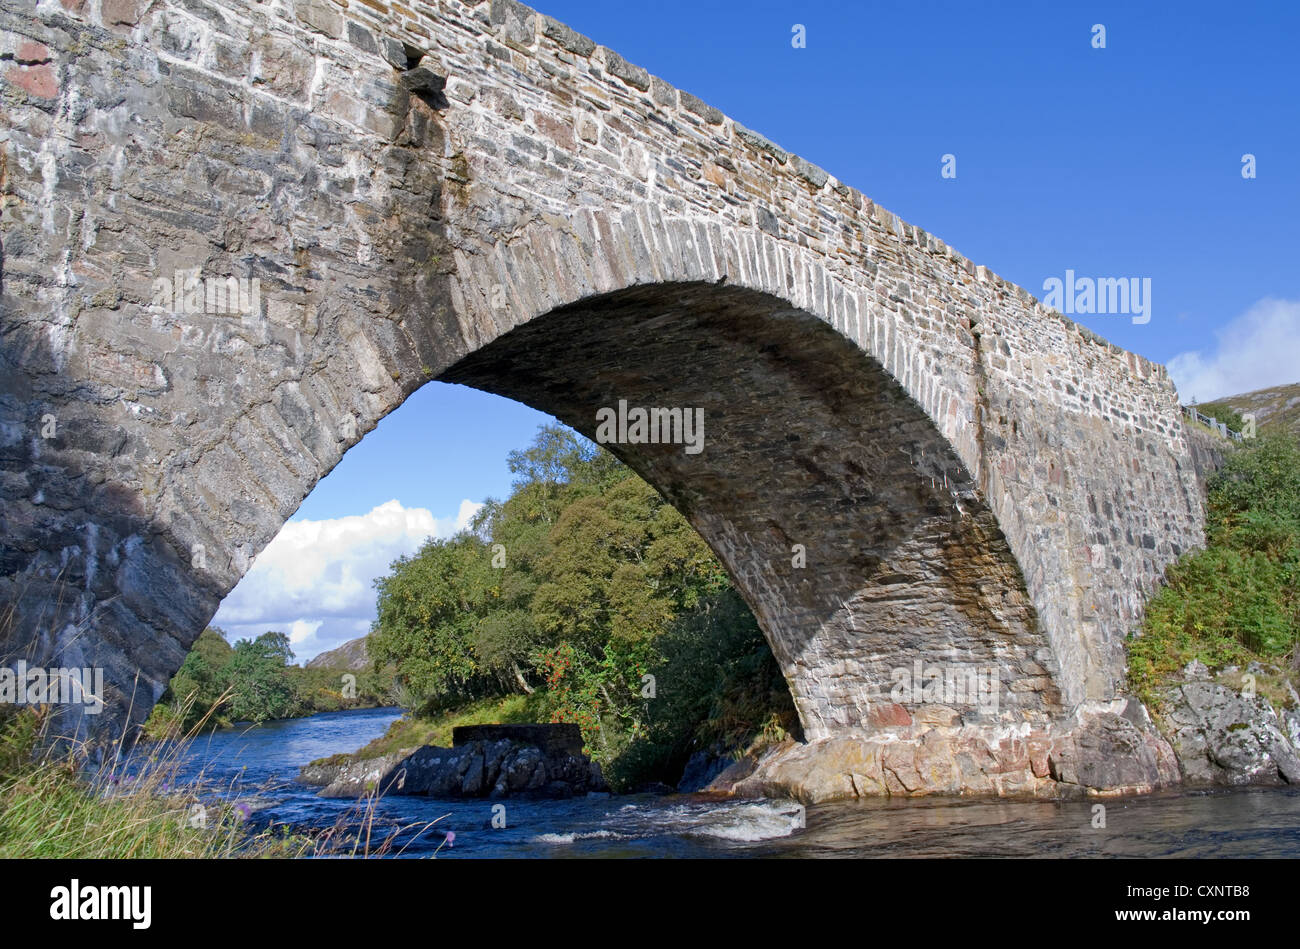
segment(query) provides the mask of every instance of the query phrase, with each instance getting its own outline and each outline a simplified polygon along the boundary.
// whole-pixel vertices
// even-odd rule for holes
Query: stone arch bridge
[[[510,0],[10,0],[0,17],[0,193],[3,202],[0,353],[0,587],[6,661],[104,669],[110,722],[140,721],[227,593],[315,484],[365,432],[428,380],[456,381],[513,397],[592,435],[601,406],[702,408],[705,448],[627,443],[610,446],[685,514],[723,561],[767,633],[814,748],[837,748],[846,793],[1147,787],[1177,777],[1139,706],[1124,699],[1124,641],[1167,563],[1202,538],[1201,499],[1174,390],[1163,368],[1109,344],[832,176],[558,22]],[[896,691],[901,670],[972,669],[997,681],[995,703]],[[814,767],[801,747],[781,766]]]

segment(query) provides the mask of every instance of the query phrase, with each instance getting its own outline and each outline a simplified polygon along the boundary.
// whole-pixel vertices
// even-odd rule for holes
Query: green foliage
[[[415,556],[395,561],[390,575],[378,580],[378,617],[367,645],[375,662],[394,663],[417,711],[429,711],[474,697],[490,687],[494,669],[488,658],[475,650],[478,625],[499,595],[487,545],[472,533],[464,532],[448,540],[430,539]]]
[[[321,667],[301,668],[293,665],[286,668],[294,689],[295,705],[290,717],[354,708],[363,708],[391,704],[392,673],[377,668],[372,664],[360,669]],[[346,685],[354,685],[356,694],[350,694],[352,689],[345,689]],[[345,674],[355,679],[355,683],[344,679]]]
[[[690,755],[699,750],[720,754],[747,749],[753,745],[801,735],[798,716],[782,674],[756,621],[736,592],[730,589],[710,597],[700,608],[682,616],[657,643],[656,657],[649,665],[655,688],[655,699],[643,701],[642,723],[626,751],[611,765],[606,778],[616,785],[628,787],[680,774]]]
[[[1212,542],[1232,543],[1229,534],[1249,521],[1270,521],[1291,534],[1293,543],[1295,530],[1300,526],[1300,445],[1289,435],[1274,433],[1246,441],[1228,456],[1223,467],[1209,482],[1208,522]]]
[[[1225,424],[1231,431],[1242,432],[1244,428],[1244,421],[1240,413],[1224,404],[1218,403],[1208,403],[1194,406],[1200,414],[1214,419],[1219,422]]]
[[[678,612],[695,607],[704,594],[722,589],[726,583],[725,575],[705,544],[680,515],[645,482],[630,473],[601,495],[582,498],[568,506],[550,533],[551,551],[537,566],[541,581],[532,600],[538,625],[551,643],[566,642],[597,652],[609,641],[632,642],[660,635]]]
[[[369,638],[371,656],[394,667],[405,705],[418,720],[444,721],[467,703],[492,702],[516,692],[528,694],[531,715],[580,725],[589,753],[604,765],[614,783],[675,777],[692,742],[749,741],[766,727],[771,735],[797,720],[782,679],[752,616],[734,593],[724,570],[686,520],[646,483],[604,450],[560,427],[544,427],[529,448],[509,455],[514,490],[504,501],[489,499],[467,531],[447,540],[430,540],[413,556],[395,561],[389,575],[377,581],[379,615]],[[657,668],[678,681],[671,701],[642,698],[643,678]],[[726,718],[711,735],[700,731],[713,714]],[[703,652],[681,655],[688,640]],[[665,719],[652,736],[654,714]]]
[[[1275,662],[1294,652],[1300,639],[1300,445],[1287,435],[1274,434],[1247,441],[1228,456],[1222,469],[1208,482],[1207,549],[1188,552],[1167,570],[1166,585],[1148,606],[1141,636],[1130,641],[1130,678],[1141,699],[1157,706],[1160,686],[1174,678],[1189,661],[1197,659],[1214,669],[1258,660]]]
[[[181,667],[173,677],[166,692],[155,706],[145,726],[146,734],[155,739],[176,738],[196,727],[202,719],[211,727],[230,724],[221,711],[227,697],[224,673],[233,651],[223,631],[214,626],[203,631],[195,642]]]
[[[287,635],[277,632],[268,632],[254,639],[237,641],[225,670],[231,683],[231,693],[228,706],[231,717],[239,721],[259,722],[287,717],[294,707],[294,690],[286,668],[293,656]]]
[[[150,739],[174,739],[197,728],[225,727],[236,721],[263,721],[358,707],[372,707],[391,702],[392,673],[371,665],[363,669],[303,668],[287,664],[293,658],[286,636],[274,632],[231,646],[221,630],[212,626],[200,635],[144,727]],[[355,676],[355,696],[344,694],[344,673]]]

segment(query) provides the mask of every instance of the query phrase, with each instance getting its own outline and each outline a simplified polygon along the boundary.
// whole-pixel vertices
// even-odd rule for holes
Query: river
[[[472,858],[601,857],[1174,857],[1300,857],[1300,789],[1250,790],[1166,793],[1105,801],[1105,827],[1096,827],[1095,802],[1021,802],[927,798],[835,803],[804,808],[790,802],[705,800],[685,795],[632,795],[564,800],[450,800],[397,796],[381,799],[375,807],[373,841],[392,828],[406,828],[394,838],[392,850],[406,857]],[[253,801],[252,825],[326,829],[341,821],[355,829],[363,819],[355,801],[319,799],[314,788],[294,783],[299,767],[316,758],[354,750],[382,734],[401,713],[395,708],[330,713],[216,732],[192,743],[183,762],[182,776]]]

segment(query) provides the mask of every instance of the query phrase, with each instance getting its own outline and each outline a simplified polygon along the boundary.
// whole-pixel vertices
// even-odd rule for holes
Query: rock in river
[[[424,746],[366,759],[344,757],[314,762],[302,768],[298,781],[324,787],[320,794],[325,797],[357,797],[375,790],[384,794],[425,795],[442,798],[469,797],[499,798],[508,796],[565,797],[608,790],[598,765],[581,753],[582,741],[576,725],[489,725],[454,729],[452,748]]]

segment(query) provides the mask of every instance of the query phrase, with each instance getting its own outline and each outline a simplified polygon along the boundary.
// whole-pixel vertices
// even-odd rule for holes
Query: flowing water
[[[409,857],[685,857],[991,857],[1002,856],[1103,857],[1300,857],[1300,789],[1160,794],[1104,801],[1104,827],[1098,827],[1097,802],[1018,802],[928,798],[836,803],[806,808],[792,802],[713,800],[687,795],[629,795],[560,800],[445,800],[399,796],[384,798],[375,805],[373,841],[390,829],[405,828],[394,838],[394,849]],[[254,826],[287,824],[296,829],[362,826],[364,816],[355,801],[319,799],[314,788],[294,783],[299,767],[314,759],[356,749],[383,733],[400,712],[394,708],[332,713],[217,732],[194,742],[185,759],[184,774],[251,803]]]

